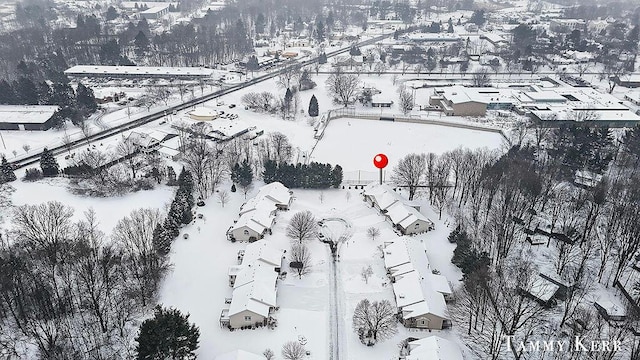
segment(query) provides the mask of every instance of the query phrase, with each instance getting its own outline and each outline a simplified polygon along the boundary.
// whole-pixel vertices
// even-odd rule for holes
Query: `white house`
[[[402,318],[402,322],[405,327],[410,327],[430,329],[441,329],[450,327],[450,319],[445,301],[443,295],[431,288],[430,284],[416,271],[413,271],[396,278],[393,287],[396,303]]]
[[[269,317],[276,306],[277,289],[275,283],[277,276],[274,272],[275,276],[272,283],[257,281],[252,281],[241,286],[234,288],[231,303],[225,314],[224,310],[221,319],[221,324],[226,325],[232,328],[240,328],[244,326],[253,326],[259,324],[266,325]]]
[[[263,360],[267,359],[262,355],[259,355],[239,349],[216,356],[214,360]]]
[[[463,360],[463,356],[458,346],[451,341],[436,335],[421,339],[410,341],[408,344],[408,349],[409,353],[405,358],[405,360]]]
[[[229,236],[237,241],[254,241],[262,239],[266,234],[271,232],[271,228],[275,223],[275,217],[271,212],[257,208],[256,210],[243,214],[230,229],[228,233]]]
[[[411,206],[398,194],[388,185],[384,184],[381,185],[373,183],[366,186],[363,193],[364,201],[381,212],[394,227],[404,235],[412,234],[416,234],[432,230],[434,229],[434,223],[424,216],[415,208]]]
[[[441,329],[450,326],[450,322],[445,300],[451,298],[452,290],[446,278],[441,275],[433,274],[423,245],[414,238],[401,237],[391,242],[385,242],[383,253],[386,269],[392,280],[392,285],[399,313],[402,317],[402,323],[407,327],[435,329]]]

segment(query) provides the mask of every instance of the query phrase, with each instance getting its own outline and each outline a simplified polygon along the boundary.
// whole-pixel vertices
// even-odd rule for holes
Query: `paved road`
[[[58,155],[81,146],[90,141],[98,141],[138,127],[161,118],[176,111],[180,111],[208,101],[234,92],[259,83],[273,78],[279,75],[287,69],[289,65],[307,66],[317,62],[318,57],[305,60],[294,60],[288,63],[286,67],[281,68],[267,74],[261,75],[242,83],[230,86],[207,95],[199,97],[145,116],[141,118],[100,131],[85,138],[73,141],[66,145],[62,144],[59,146],[48,149],[55,155]],[[37,153],[12,162],[15,168],[20,168],[28,166],[38,162],[41,154]],[[394,34],[389,33],[356,43],[355,46],[364,46],[372,44]],[[350,47],[339,49],[326,53],[327,59],[332,57],[348,52]]]

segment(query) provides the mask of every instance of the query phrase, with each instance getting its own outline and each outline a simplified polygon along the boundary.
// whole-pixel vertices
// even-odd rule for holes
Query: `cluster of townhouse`
[[[275,223],[276,215],[278,210],[288,210],[293,198],[293,192],[279,182],[275,182],[266,185],[261,188],[256,196],[250,199],[240,207],[239,217],[227,231],[227,236],[230,241],[247,241],[251,242],[263,239],[266,234],[271,232],[272,227]]]
[[[384,243],[383,255],[386,269],[391,281],[398,309],[398,313],[400,320],[405,327],[440,330],[451,326],[451,321],[447,308],[446,302],[453,299],[451,287],[445,276],[433,273],[423,244],[415,238],[403,236]]]
[[[220,318],[220,325],[232,329],[252,328],[263,326],[275,326],[275,320],[271,316],[273,312],[277,310],[277,283],[282,267],[285,250],[274,247],[270,242],[262,240],[248,244],[245,250],[241,250],[238,254],[238,265],[231,266],[228,271],[229,285],[233,289],[231,298],[225,300],[226,307],[222,311]]]
[[[422,214],[420,212],[420,206],[416,203],[404,200],[392,187],[386,184],[378,184],[374,183],[366,186],[363,192],[364,201],[384,215],[386,220],[392,225],[394,229],[403,235],[408,235],[422,233],[435,229],[434,223]]]

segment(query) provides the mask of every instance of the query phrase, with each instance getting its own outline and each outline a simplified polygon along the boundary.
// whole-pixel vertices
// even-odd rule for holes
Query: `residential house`
[[[611,301],[612,300],[606,299],[601,299],[595,302],[594,305],[600,314],[605,320],[614,321],[622,321],[626,320],[627,315],[624,307]]]
[[[263,238],[267,233],[271,233],[271,228],[275,223],[277,210],[288,210],[292,200],[292,192],[278,181],[264,186],[260,189],[257,195],[241,206],[239,214],[240,216],[233,226],[228,230],[227,234],[230,239],[240,241],[255,241]]]
[[[525,286],[521,286],[520,289],[522,295],[531,298],[539,303],[545,307],[550,307],[556,305],[555,298],[556,294],[559,290],[559,286],[552,282],[540,276],[536,276]]]
[[[447,279],[441,275],[433,274],[423,245],[416,238],[401,237],[389,242],[385,242],[383,253],[386,268],[391,280],[400,318],[404,326],[409,327],[431,329],[441,329],[449,327],[451,323],[449,318],[445,299],[451,299],[452,291]]]
[[[228,233],[231,239],[238,241],[254,241],[262,239],[267,233],[271,234],[271,229],[275,222],[275,217],[272,212],[259,209],[243,214],[230,229]]]
[[[230,352],[224,353],[220,355],[216,356],[214,360],[267,360],[263,355],[257,355],[257,354],[238,349]]]
[[[376,95],[372,95],[371,106],[374,107],[383,107],[390,108],[391,106],[394,102],[378,94],[374,94]]]
[[[434,229],[434,223],[419,212],[419,210],[413,207],[389,186],[385,184],[381,185],[374,183],[366,186],[363,193],[364,201],[382,213],[391,224],[400,232],[404,235],[416,234],[432,230]]]
[[[463,360],[463,356],[458,346],[451,341],[435,335],[420,339],[414,340],[408,342],[407,347],[408,355],[405,356],[404,360]]]

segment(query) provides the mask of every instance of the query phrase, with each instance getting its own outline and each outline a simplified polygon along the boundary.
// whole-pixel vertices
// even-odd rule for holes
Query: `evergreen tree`
[[[234,193],[237,191],[236,188],[235,184],[232,184],[231,188],[231,192]]]
[[[239,176],[238,180],[238,184],[243,188],[246,189],[253,181],[253,171],[247,159],[244,159],[240,168]]]
[[[15,83],[13,87],[15,92],[17,100],[15,103],[25,105],[38,105],[38,94],[36,86],[29,78],[24,77],[20,77]]]
[[[175,171],[172,166],[167,166],[167,185],[175,185],[176,183],[176,175]]]
[[[240,182],[241,172],[241,168],[239,163],[236,163],[232,168],[230,177],[231,177],[232,182],[235,184]]]
[[[0,184],[1,184],[14,181],[17,179],[12,168],[12,167],[8,162],[5,157],[2,157],[2,160],[0,166]]]
[[[116,10],[113,6],[109,6],[105,15],[105,19],[108,21],[115,20],[118,16],[118,14]]]
[[[319,114],[319,108],[317,98],[313,94],[311,98],[310,101],[308,111],[309,116],[313,117],[317,117]]]
[[[292,109],[293,94],[290,88],[287,88],[286,92],[285,93],[283,104],[283,111],[285,115],[286,116],[290,114]]]
[[[139,334],[136,338],[137,345],[136,348],[138,360],[173,359],[196,359],[195,351],[198,347],[200,333],[198,328],[194,325],[189,323],[189,314],[183,315],[178,309],[165,309],[158,305],[155,309],[154,317],[143,322],[140,328]]]
[[[77,87],[76,96],[76,102],[80,110],[86,114],[91,114],[97,110],[97,103],[92,89],[88,88],[80,82]]]
[[[52,92],[51,88],[47,82],[43,81],[37,85],[38,103],[42,105],[47,105],[51,104],[52,98]]]
[[[342,182],[343,178],[343,171],[341,167],[341,166],[336,164],[332,171],[331,172],[331,185],[335,188],[339,188]]]
[[[54,176],[58,175],[59,171],[59,166],[55,158],[51,152],[45,147],[41,155],[40,164],[41,169],[44,176]]]
[[[159,255],[164,256],[168,255],[170,251],[171,245],[173,239],[171,236],[170,232],[166,230],[164,224],[158,224],[154,230],[153,235],[153,245],[155,250]]]
[[[138,31],[138,33],[135,37],[134,39],[134,43],[136,50],[137,55],[141,55],[149,49],[150,43],[149,39],[147,37],[143,31]]]
[[[267,160],[264,165],[264,170],[262,174],[263,180],[266,184],[268,184],[277,181],[276,179],[277,171],[277,164],[275,161],[271,160]]]
[[[17,100],[16,95],[13,88],[10,83],[5,80],[0,80],[0,104],[11,104],[9,105],[17,104]]]
[[[318,63],[321,64],[326,64],[327,62],[327,58],[326,53],[322,52],[318,57]]]

